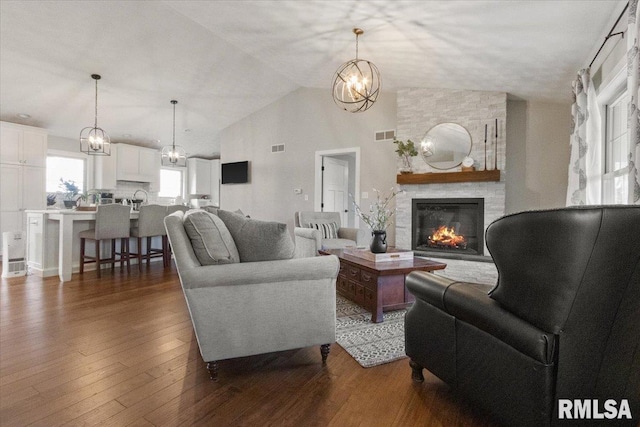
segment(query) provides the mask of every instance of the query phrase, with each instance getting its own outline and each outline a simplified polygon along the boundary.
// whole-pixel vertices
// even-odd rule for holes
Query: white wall
[[[314,164],[316,151],[361,147],[361,174],[360,191],[372,193],[372,189],[387,190],[396,184],[396,156],[393,142],[373,142],[375,130],[396,129],[396,95],[392,93],[382,93],[375,105],[366,112],[353,114],[341,110],[334,104],[329,90],[301,88],[259,111],[232,125],[221,132],[221,162],[250,160],[250,183],[221,185],[221,208],[231,210],[239,209],[255,218],[283,222],[293,229],[294,211],[314,210]],[[285,143],[285,153],[271,154],[271,145]],[[364,210],[368,210],[371,199],[361,201],[360,205]],[[389,230],[389,242],[395,242],[393,230]],[[294,194],[294,188],[300,188],[304,191],[299,195]]]
[[[506,181],[506,213],[536,209],[557,208],[565,206],[570,148],[569,144],[571,120],[571,104],[516,101],[507,101],[507,162],[509,169]]]

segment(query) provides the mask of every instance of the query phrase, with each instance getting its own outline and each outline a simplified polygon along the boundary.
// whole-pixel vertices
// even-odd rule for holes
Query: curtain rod
[[[602,44],[589,65],[589,69],[591,67],[603,48],[607,41],[612,37],[618,35],[622,35],[622,38],[624,38],[624,32],[622,32],[612,33],[612,32],[615,28],[624,14],[627,10],[629,5],[628,1],[627,4],[616,21],[613,25],[609,33],[605,38]]]

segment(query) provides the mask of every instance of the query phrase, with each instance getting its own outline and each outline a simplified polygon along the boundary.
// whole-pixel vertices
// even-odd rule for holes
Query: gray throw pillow
[[[240,257],[236,246],[232,236],[222,220],[215,215],[203,210],[190,210],[183,216],[183,224],[186,232],[190,239],[195,254],[201,265],[211,265],[235,263],[240,262]]]
[[[249,262],[288,259],[292,258],[295,250],[295,246],[287,230],[287,226],[283,223],[262,221],[248,218],[242,215],[220,209],[217,215],[222,219],[229,230],[237,246],[241,262]]]

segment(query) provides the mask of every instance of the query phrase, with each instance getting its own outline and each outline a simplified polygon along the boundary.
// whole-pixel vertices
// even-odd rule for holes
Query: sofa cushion
[[[221,209],[217,214],[222,219],[229,230],[237,246],[241,262],[249,262],[288,259],[292,258],[294,254],[295,246],[287,230],[287,226],[283,223],[262,221],[248,218],[233,212],[226,211]]]
[[[323,239],[338,239],[338,226],[336,222],[331,222],[329,223],[309,223],[307,227],[314,229],[319,230]]]
[[[234,263],[240,262],[240,257],[235,243],[231,234],[222,220],[215,215],[203,210],[190,210],[183,216],[183,224],[186,232],[190,240],[195,254],[199,261],[203,265],[210,265]]]

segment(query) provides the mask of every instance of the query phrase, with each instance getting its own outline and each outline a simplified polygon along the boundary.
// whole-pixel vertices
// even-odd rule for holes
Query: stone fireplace
[[[447,255],[483,255],[484,249],[484,198],[461,198],[427,199],[412,199],[412,233],[411,248],[416,251],[433,253],[433,257],[443,253]]]

